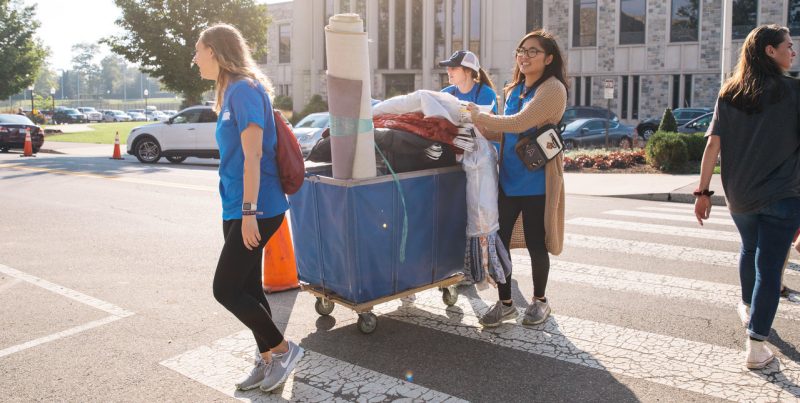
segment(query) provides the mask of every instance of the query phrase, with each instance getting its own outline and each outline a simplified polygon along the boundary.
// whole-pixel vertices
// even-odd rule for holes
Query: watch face
[[[252,203],[243,203],[242,209],[245,210],[250,210],[252,209],[251,204]]]

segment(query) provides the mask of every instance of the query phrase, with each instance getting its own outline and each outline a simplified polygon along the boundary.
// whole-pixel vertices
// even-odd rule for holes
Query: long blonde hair
[[[272,97],[274,90],[271,82],[258,67],[253,58],[250,49],[240,31],[234,26],[227,24],[216,24],[202,31],[199,39],[202,44],[212,49],[215,59],[219,65],[219,74],[216,82],[215,101],[214,111],[220,112],[225,92],[230,83],[239,79],[248,79],[253,86],[257,80],[264,87],[268,96]]]

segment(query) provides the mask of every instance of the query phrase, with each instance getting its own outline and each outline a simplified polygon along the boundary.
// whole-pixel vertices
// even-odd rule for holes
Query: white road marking
[[[401,321],[440,331],[600,370],[720,398],[741,401],[775,401],[794,400],[800,397],[800,365],[788,359],[777,360],[762,371],[749,371],[743,368],[744,356],[742,351],[699,342],[558,315],[553,316],[541,325],[528,327],[515,323],[509,323],[493,329],[484,329],[478,323],[478,317],[490,308],[485,301],[475,298],[460,297],[455,307],[444,309],[439,292],[432,290],[417,295],[415,300],[393,301],[377,308],[377,312]]]
[[[611,210],[609,211],[605,211],[603,214],[650,219],[658,219],[672,221],[698,223],[693,213],[689,212],[689,213],[679,215],[654,213],[641,211],[617,210]],[[713,214],[708,220],[704,220],[705,223],[722,225],[735,226],[731,218],[725,219]]]
[[[738,232],[713,230],[701,227],[695,228],[653,224],[646,223],[603,219],[583,217],[578,217],[566,221],[566,224],[598,228],[615,229],[627,231],[681,237],[686,237],[715,240],[734,242],[742,242]]]
[[[734,268],[738,268],[739,253],[681,246],[676,246],[664,244],[593,236],[567,233],[564,238],[564,243],[569,246],[627,254],[631,254],[674,260]],[[791,259],[785,273],[795,275],[800,275],[800,264]]]
[[[333,358],[307,349],[304,356],[288,379],[284,387],[271,394],[266,394],[257,389],[245,392],[235,390],[234,384],[249,375],[255,349],[252,333],[247,330],[216,341],[210,346],[203,346],[161,362],[166,367],[229,396],[243,400],[262,402],[305,401],[303,402],[388,401],[415,401],[456,403],[464,400]]]
[[[684,214],[688,214],[693,217],[694,209],[673,208],[667,207],[663,207],[644,206],[636,208],[637,210],[652,211],[656,212],[671,213]],[[730,213],[727,209],[723,209],[717,210],[715,205],[712,209],[712,215],[720,215],[724,217],[730,217]]]
[[[733,285],[702,281],[693,279],[655,274],[551,259],[550,280],[570,284],[581,284],[600,289],[635,293],[682,300],[692,300],[729,309],[733,312],[742,295],[740,285]],[[800,305],[797,301],[800,295],[793,293],[788,300],[782,299],[776,316],[790,320],[800,320]],[[530,278],[530,259],[526,253],[515,253],[511,254],[516,275]]]
[[[7,266],[0,264],[0,272],[15,278],[32,284],[96,309],[109,313],[111,316],[100,319],[56,333],[0,350],[0,357],[2,357],[49,342],[74,335],[81,332],[110,323],[117,320],[133,315],[134,313],[121,308],[112,304],[81,293],[28,274]]]

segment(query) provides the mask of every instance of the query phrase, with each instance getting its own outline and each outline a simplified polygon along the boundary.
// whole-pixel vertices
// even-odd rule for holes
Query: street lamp
[[[50,88],[50,92],[52,103],[52,110],[54,114],[55,108],[55,97],[56,89],[53,87]]]
[[[35,86],[31,85],[27,88],[30,90],[31,100],[31,116],[33,115],[34,107],[34,87]]]
[[[147,109],[147,98],[149,94],[149,93],[148,89],[144,89],[143,92],[145,103],[145,113]]]

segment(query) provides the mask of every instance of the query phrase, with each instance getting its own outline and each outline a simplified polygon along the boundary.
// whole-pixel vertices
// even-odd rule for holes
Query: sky
[[[111,0],[84,0],[69,2],[62,0],[23,0],[26,5],[37,5],[37,18],[42,24],[37,34],[44,44],[50,48],[51,54],[48,60],[53,69],[71,69],[72,53],[71,49],[74,44],[86,42],[95,43],[102,37],[120,33],[120,29],[113,22],[122,14]],[[285,2],[290,0],[257,0],[258,3],[268,4]],[[97,61],[110,52],[104,47]]]

